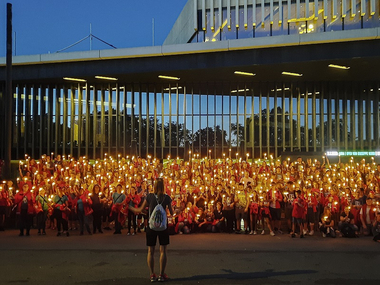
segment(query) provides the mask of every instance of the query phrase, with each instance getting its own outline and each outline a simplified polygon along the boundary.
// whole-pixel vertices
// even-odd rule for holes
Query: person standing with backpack
[[[158,178],[155,183],[154,188],[154,193],[149,193],[143,203],[139,208],[135,208],[129,205],[129,209],[135,213],[139,213],[147,207],[149,207],[148,220],[149,221],[146,233],[146,242],[148,249],[147,261],[150,272],[150,278],[151,282],[157,281],[162,282],[169,279],[165,272],[167,261],[167,246],[169,243],[169,231],[167,225],[167,220],[166,209],[168,208],[171,215],[173,215],[172,202],[171,197],[165,194],[165,188],[163,178]],[[158,237],[160,245],[160,272],[158,280],[154,272],[154,255],[157,238]]]

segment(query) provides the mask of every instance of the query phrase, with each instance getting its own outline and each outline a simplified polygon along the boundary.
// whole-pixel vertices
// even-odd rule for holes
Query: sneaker
[[[277,232],[280,234],[283,234],[283,230],[282,232],[279,228]]]
[[[41,233],[42,232],[38,231],[38,235],[41,235]]]
[[[293,238],[297,237],[296,236],[295,233],[292,233],[291,236]]]
[[[154,274],[150,276],[150,281],[152,282],[156,282],[157,280],[157,276]]]
[[[309,233],[310,236],[313,236],[314,234],[314,230],[311,230]]]
[[[129,236],[132,234],[129,232],[126,234]]]
[[[251,230],[249,234],[252,235],[255,233],[252,231]]]
[[[327,237],[326,236],[326,234],[324,233],[322,233],[323,238]]]
[[[57,236],[61,236],[61,233],[59,232],[58,231]]]
[[[264,229],[263,231],[262,229],[261,235],[264,235],[265,233]]]
[[[42,235],[46,235],[46,231],[44,231],[43,230]]]
[[[302,234],[301,233],[300,238],[304,238],[304,235]]]
[[[257,235],[257,231],[253,231],[253,235]]]
[[[275,234],[272,230],[270,233],[271,236],[275,236]]]
[[[136,235],[135,231],[134,233],[133,231],[132,236]]]
[[[303,230],[303,235],[307,235],[308,230],[307,232],[307,230]]]
[[[184,233],[181,231],[178,233],[181,235]]]
[[[168,280],[170,278],[165,274],[161,274],[163,275],[159,275],[158,280],[159,282],[163,282]]]

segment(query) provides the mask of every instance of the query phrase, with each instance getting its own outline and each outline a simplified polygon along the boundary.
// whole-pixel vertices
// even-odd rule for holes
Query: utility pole
[[[6,59],[6,76],[5,101],[5,133],[4,166],[4,177],[7,179],[11,178],[11,160],[12,138],[12,96],[13,91],[12,84],[12,3],[7,3],[7,20]]]
[[[152,46],[155,46],[155,20],[156,19],[152,18]]]
[[[89,34],[90,40],[90,52],[92,49],[92,25],[90,22],[90,36]]]

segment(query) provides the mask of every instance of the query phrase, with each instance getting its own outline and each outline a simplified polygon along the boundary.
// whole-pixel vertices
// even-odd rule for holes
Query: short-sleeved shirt
[[[55,199],[53,200],[55,204],[63,205],[64,203],[68,201],[68,197],[65,195],[64,194],[61,198],[59,195],[57,195],[53,198]]]
[[[152,193],[151,193],[147,195],[146,200],[149,206],[149,219],[150,217],[150,216],[157,204],[157,198],[158,200],[158,201],[162,206],[165,209],[171,205],[172,204],[172,200],[170,196],[166,195],[166,194],[161,197],[156,198],[156,195]]]
[[[125,194],[119,193],[113,193],[112,195],[112,199],[114,204],[121,203],[124,201],[126,197]]]

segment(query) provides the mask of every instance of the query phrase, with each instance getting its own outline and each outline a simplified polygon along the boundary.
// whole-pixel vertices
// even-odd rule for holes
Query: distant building
[[[380,71],[380,34],[379,1],[371,0],[276,1],[272,0],[189,0],[162,46],[20,56],[13,57],[14,109],[14,132],[12,154],[13,159],[23,158],[25,152],[34,157],[51,152],[76,155],[86,155],[91,158],[103,157],[105,153],[115,154],[166,157],[186,157],[189,151],[205,156],[222,157],[222,153],[243,156],[262,157],[264,153],[280,156],[283,151],[299,152],[380,150],[379,121]],[[5,58],[0,58],[0,104],[3,111],[2,96],[5,84]],[[5,148],[1,140],[1,152]],[[0,132],[5,129],[2,122]]]

